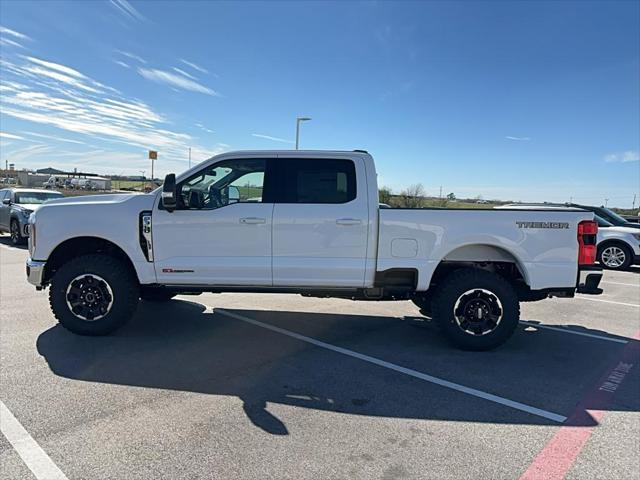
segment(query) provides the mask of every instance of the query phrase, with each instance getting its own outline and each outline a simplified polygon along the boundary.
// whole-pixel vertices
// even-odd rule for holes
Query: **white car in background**
[[[621,226],[615,226],[597,215],[594,216],[598,223],[597,246],[597,258],[599,262],[603,267],[614,270],[622,270],[626,269],[633,264],[640,264],[640,230],[637,228]]]
[[[599,207],[580,206],[573,204],[533,203],[519,203],[498,206],[494,209],[515,209],[528,210],[532,209],[556,211],[592,211],[598,224],[597,243],[597,260],[603,267],[613,270],[626,270],[633,264],[640,264],[640,228],[629,226],[616,226],[596,213]]]

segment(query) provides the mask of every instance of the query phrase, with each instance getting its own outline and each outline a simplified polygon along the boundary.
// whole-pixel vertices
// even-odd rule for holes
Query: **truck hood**
[[[120,203],[128,200],[132,198],[143,196],[140,194],[105,194],[103,195],[86,195],[71,197],[66,197],[58,199],[50,200],[45,205],[79,204],[101,204]]]
[[[46,212],[60,211],[61,208],[66,209],[72,209],[76,212],[88,210],[93,212],[97,215],[102,215],[106,210],[117,209],[123,212],[129,211],[136,212],[143,210],[152,209],[156,198],[155,194],[107,194],[103,195],[90,195],[74,197],[66,197],[48,201],[40,206],[38,210],[38,216],[47,214]]]

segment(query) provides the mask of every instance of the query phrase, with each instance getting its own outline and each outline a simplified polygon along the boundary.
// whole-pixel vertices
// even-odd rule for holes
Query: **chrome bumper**
[[[42,261],[36,261],[29,258],[26,263],[26,271],[28,282],[37,287],[38,289],[43,287],[42,281],[43,283],[44,271],[46,262]]]
[[[577,292],[585,294],[593,294],[597,295],[602,293],[604,291],[598,287],[603,275],[601,266],[587,266],[585,267],[580,267],[578,278]]]

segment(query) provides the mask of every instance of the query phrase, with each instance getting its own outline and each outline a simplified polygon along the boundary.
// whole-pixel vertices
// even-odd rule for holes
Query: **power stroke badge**
[[[569,222],[540,222],[520,221],[516,221],[518,228],[523,229],[529,229],[533,228],[540,229],[569,229]]]

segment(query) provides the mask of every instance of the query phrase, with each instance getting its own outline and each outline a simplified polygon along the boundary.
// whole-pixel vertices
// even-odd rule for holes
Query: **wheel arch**
[[[118,258],[132,271],[138,281],[139,279],[137,272],[133,263],[123,248],[110,240],[95,236],[82,236],[68,239],[58,244],[49,255],[45,268],[43,282],[48,283],[59,268],[70,260],[79,256],[89,254],[104,254]]]
[[[627,252],[633,255],[633,249],[627,242],[622,239],[618,238],[612,238],[601,241],[597,246],[598,255],[605,248],[609,246],[615,245],[619,245],[625,248]]]
[[[505,247],[484,243],[477,243],[458,246],[453,248],[446,254],[442,258],[436,267],[429,281],[430,289],[444,275],[460,268],[468,268],[470,267],[493,271],[499,270],[506,277],[511,280],[524,282],[528,287],[530,284],[530,278],[522,260],[514,253]]]

